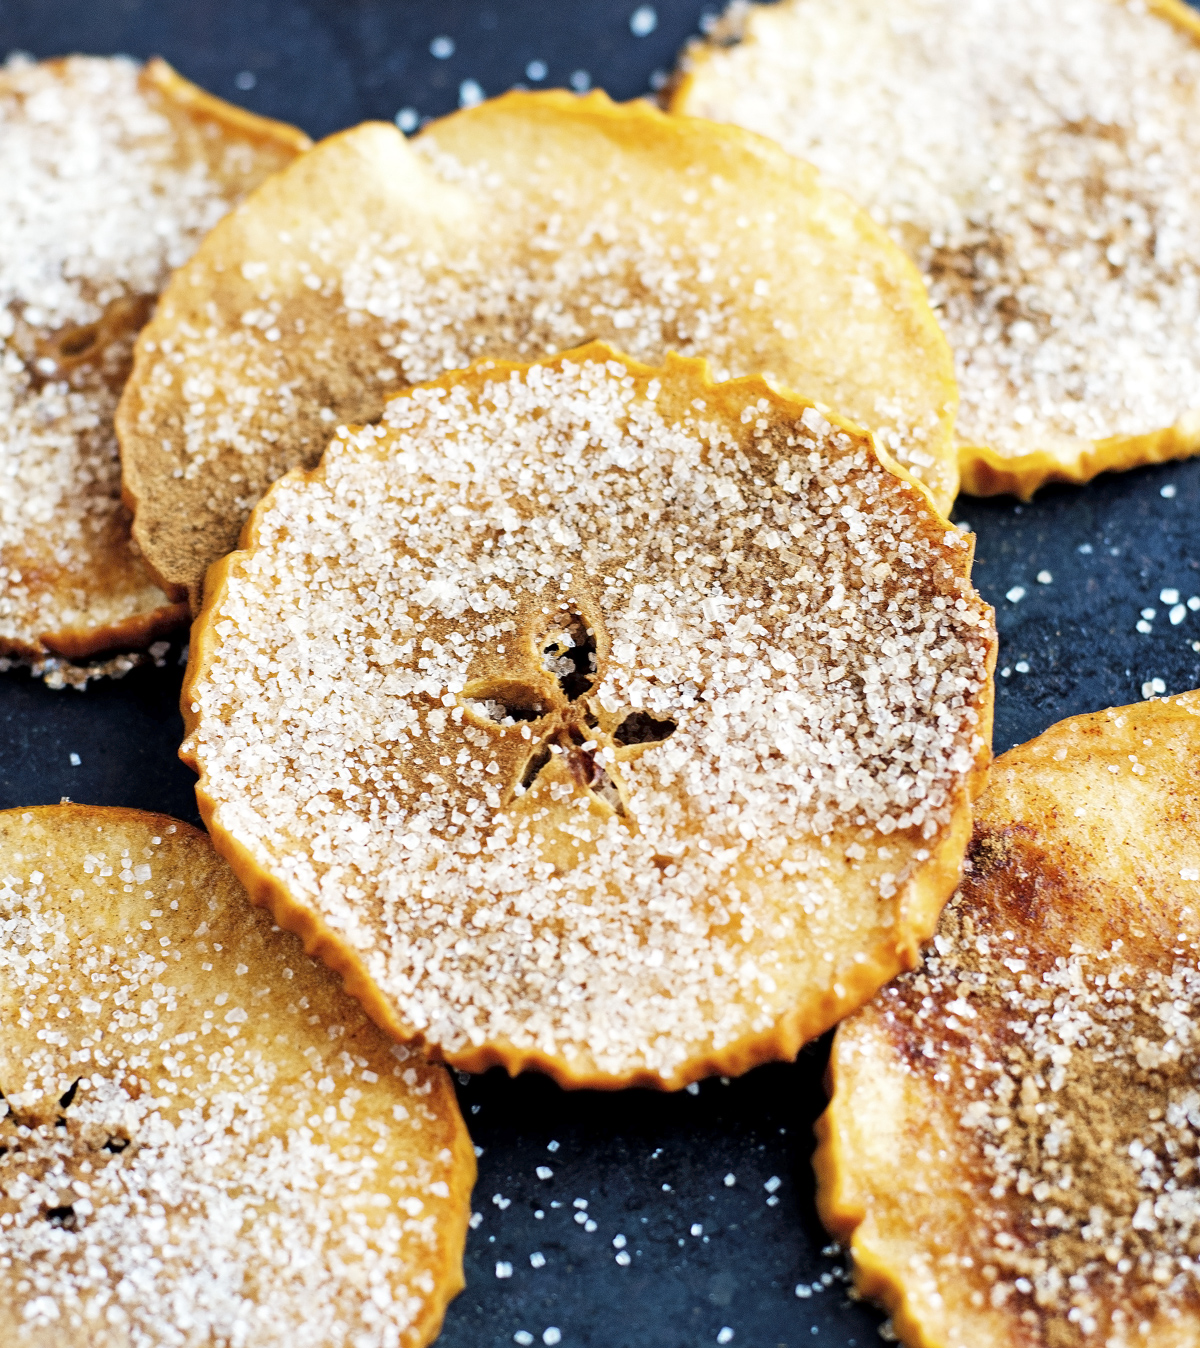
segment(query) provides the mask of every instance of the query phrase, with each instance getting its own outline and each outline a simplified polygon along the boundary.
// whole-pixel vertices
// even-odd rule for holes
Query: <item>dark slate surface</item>
[[[712,1081],[681,1095],[563,1093],[541,1078],[461,1078],[460,1100],[480,1152],[476,1226],[467,1245],[467,1289],[450,1309],[441,1343],[447,1348],[559,1343],[566,1348],[692,1348],[724,1342],[739,1348],[862,1348],[877,1342],[878,1314],[845,1298],[843,1269],[814,1216],[809,1158],[827,1043],[806,1049],[796,1064],[763,1068],[734,1083]],[[629,28],[636,4],[519,0],[492,6],[448,0],[436,6],[365,0],[164,3],[160,0],[0,0],[0,48],[47,56],[71,50],[164,55],[190,78],[257,111],[297,122],[316,137],[367,117],[436,116],[457,106],[466,80],[491,95],[528,76],[531,61],[547,66],[539,85],[600,83],[618,98],[642,93],[713,6],[685,0],[659,0],[655,30],[639,38]],[[963,499],[956,514],[978,532],[976,583],[998,612],[1001,635],[995,742],[998,753],[1068,715],[1200,685],[1200,613],[1185,606],[1200,590],[1200,461],[1105,478],[1083,489],[1049,489],[1031,504]],[[0,677],[0,808],[60,799],[162,810],[197,822],[190,773],[177,762],[179,644],[159,667],[142,667],[119,681],[55,693],[17,673]],[[454,53],[438,59],[429,47],[438,36],[453,39]]]

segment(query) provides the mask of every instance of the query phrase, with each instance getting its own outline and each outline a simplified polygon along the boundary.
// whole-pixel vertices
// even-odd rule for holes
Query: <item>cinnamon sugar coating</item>
[[[919,266],[954,352],[961,399],[957,426],[965,491],[1030,493],[1047,480],[1084,480],[1101,471],[1192,454],[1200,447],[1200,198],[1194,166],[1200,151],[1200,18],[1180,0],[1017,0],[999,5],[986,0],[787,0],[782,5],[733,6],[719,44],[693,48],[672,106],[678,111],[732,122],[772,137],[815,164],[883,223]]]
[[[291,159],[306,140],[299,132],[243,113],[195,89],[159,60],[142,69],[126,59],[70,58],[36,65],[16,57],[0,69],[0,480],[0,654],[44,664],[50,654],[77,659],[111,647],[144,647],[186,615],[162,588],[130,537],[130,517],[120,498],[120,473],[113,416],[132,361],[133,341],[172,269],[186,260],[205,233],[250,188]]]
[[[15,1348],[188,1348],[212,1345],[271,1348],[419,1348],[436,1334],[447,1301],[459,1288],[474,1158],[446,1072],[384,1037],[330,975],[249,901],[204,834],[161,815],[66,805],[0,812],[0,1337]]]
[[[328,139],[221,224],[172,284],[141,342],[118,421],[127,494],[136,508],[135,536],[158,571],[199,601],[205,567],[233,548],[248,513],[270,484],[291,466],[314,466],[335,424],[376,421],[388,393],[485,357],[529,361],[599,338],[653,364],[672,351],[709,358],[718,379],[760,373],[859,422],[928,485],[944,510],[958,487],[951,431],[956,401],[951,358],[914,269],[869,217],[774,145],[733,128],[667,117],[641,101],[616,107],[599,91],[582,98],[561,92],[512,93],[431,124],[410,143],[391,125],[369,123]]]
[[[754,379],[713,385],[702,362],[673,357],[656,371],[595,345],[527,368],[487,363],[391,399],[380,427],[341,429],[315,472],[287,474],[256,509],[242,550],[214,568],[184,690],[185,756],[202,774],[197,795],[217,841],[250,889],[335,965],[380,1022],[464,1067],[538,1065],[570,1085],[680,1084],[794,1052],[908,963],[954,884],[990,736],[993,616],[969,585],[970,542],[930,509],[921,489],[886,470],[864,433]]]
[[[861,1287],[886,1301],[904,1343],[964,1346],[1193,1345],[1200,1333],[1200,857],[1200,693],[1070,719],[998,760],[978,809],[966,873],[919,972],[904,975],[838,1030],[832,1062],[835,1095],[820,1128],[818,1201],[829,1225],[852,1242]]]

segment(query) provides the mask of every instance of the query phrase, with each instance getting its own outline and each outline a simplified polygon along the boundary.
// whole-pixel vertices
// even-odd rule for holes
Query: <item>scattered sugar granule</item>
[[[635,37],[646,37],[656,29],[658,21],[658,17],[654,7],[647,5],[640,5],[630,16],[629,24],[630,30]]]

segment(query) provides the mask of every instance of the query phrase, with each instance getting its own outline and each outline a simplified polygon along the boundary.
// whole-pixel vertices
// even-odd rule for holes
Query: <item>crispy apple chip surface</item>
[[[955,355],[961,399],[958,428],[964,489],[981,495],[1006,490],[1026,495],[1048,480],[1084,481],[1099,472],[1188,455],[1200,450],[1200,187],[1194,167],[1200,154],[1200,19],[1177,0],[1081,0],[1077,2],[962,0],[786,0],[780,5],[739,7],[712,45],[692,49],[672,107],[682,112],[733,122],[770,136],[816,165],[887,225],[922,270]]]
[[[437,1334],[446,1302],[458,1289],[475,1160],[446,1071],[383,1036],[331,975],[255,908],[203,833],[161,815],[65,805],[0,813],[0,1335],[12,1348],[159,1348],[224,1344],[252,1348],[418,1348]]]
[[[1192,1346],[1200,1339],[1200,1167],[1200,1039],[1200,693],[1067,720],[997,760],[977,812],[966,875],[944,915],[923,969],[903,976],[838,1029],[832,1057],[833,1100],[819,1126],[818,1202],[827,1224],[852,1244],[860,1286],[889,1305],[902,1342],[924,1348],[1062,1348],[1073,1344]]]
[[[670,350],[709,358],[719,378],[762,373],[876,432],[888,450],[927,482],[944,510],[958,486],[951,430],[956,399],[951,359],[914,269],[870,218],[773,145],[733,128],[668,117],[641,102],[616,107],[600,92],[581,99],[560,93],[515,93],[433,123],[410,144],[391,124],[367,124],[329,139],[222,223],[172,285],[141,343],[119,422],[127,494],[136,508],[135,536],[158,571],[198,602],[206,566],[235,547],[241,526],[266,487],[290,466],[314,466],[336,424],[377,420],[387,393],[486,357],[529,361],[600,338],[654,364]]]
[[[314,472],[286,475],[256,509],[243,550],[218,565],[193,635],[184,755],[203,774],[197,793],[216,840],[250,889],[339,969],[381,1023],[465,1068],[539,1066],[569,1085],[673,1085],[793,1053],[911,960],[955,884],[990,731],[993,616],[969,585],[970,542],[933,512],[920,488],[882,467],[867,435],[753,379],[713,385],[702,361],[671,356],[663,370],[638,365],[597,344],[528,368],[486,363],[392,399],[380,427],[341,431]]]
[[[0,68],[0,481],[0,655],[44,663],[48,656],[83,657],[107,648],[144,646],[187,615],[171,601],[131,540],[129,514],[122,502],[114,413],[131,364],[133,341],[168,276],[235,200],[295,155],[307,141],[300,132],[244,113],[201,92],[158,60],[141,69],[126,59],[73,58],[36,65],[17,59]]]

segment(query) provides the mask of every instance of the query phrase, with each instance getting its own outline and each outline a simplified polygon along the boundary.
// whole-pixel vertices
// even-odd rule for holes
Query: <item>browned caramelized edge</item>
[[[1122,472],[1138,467],[1185,459],[1200,453],[1200,416],[1190,415],[1171,427],[1135,436],[1118,436],[1092,442],[1083,442],[1073,458],[1065,460],[1050,452],[1038,451],[1008,457],[986,446],[960,444],[958,451],[962,493],[973,496],[1013,495],[1026,502],[1041,488],[1055,482],[1082,484],[1105,472]]]
[[[232,134],[299,155],[312,146],[312,141],[302,130],[287,123],[259,115],[219,98],[183,77],[162,58],[156,56],[147,62],[141,73],[141,80],[157,90],[196,119],[216,122]]]

